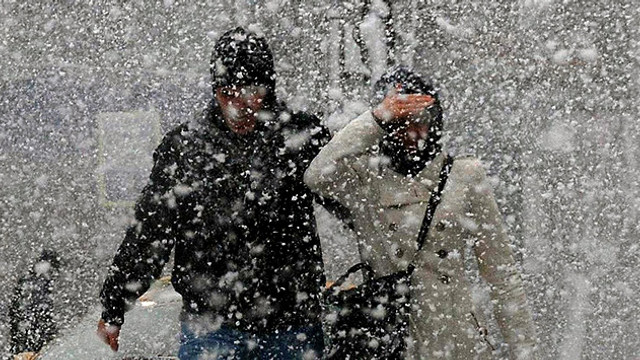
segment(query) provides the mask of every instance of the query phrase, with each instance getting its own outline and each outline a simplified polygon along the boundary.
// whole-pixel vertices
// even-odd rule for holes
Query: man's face
[[[266,95],[266,88],[259,86],[230,86],[217,88],[215,93],[215,97],[221,108],[223,117],[226,124],[233,132],[240,135],[244,135],[252,132],[255,128],[258,118],[258,113],[262,108],[264,99]]]

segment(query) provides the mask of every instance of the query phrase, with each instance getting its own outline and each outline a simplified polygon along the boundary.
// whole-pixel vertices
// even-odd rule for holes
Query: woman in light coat
[[[351,122],[330,141],[313,161],[305,175],[307,185],[322,196],[334,198],[350,209],[358,238],[361,258],[372,266],[378,277],[406,269],[411,260],[418,266],[413,274],[411,295],[413,310],[410,320],[410,338],[406,357],[421,359],[490,359],[494,357],[496,335],[488,333],[483,311],[475,306],[470,282],[465,274],[465,249],[471,247],[478,263],[480,274],[490,287],[495,317],[506,344],[506,351],[512,359],[533,359],[535,338],[534,327],[521,281],[499,211],[481,163],[476,158],[459,158],[455,160],[423,248],[417,255],[417,236],[431,192],[437,185],[445,156],[438,143],[442,124],[442,112],[435,91],[418,76],[404,68],[396,68],[389,72],[376,84],[378,105],[373,111],[368,111]]]

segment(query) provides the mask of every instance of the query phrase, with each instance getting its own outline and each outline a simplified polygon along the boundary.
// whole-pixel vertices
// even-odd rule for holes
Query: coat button
[[[488,330],[484,327],[479,327],[478,330],[479,334],[483,337],[489,336],[488,335]]]
[[[435,229],[438,231],[444,231],[446,227],[446,224],[442,221],[441,221],[436,224]]]
[[[394,232],[398,230],[398,224],[394,223],[391,223],[388,228],[389,228],[389,231],[394,231]]]
[[[449,284],[451,281],[450,277],[448,275],[444,274],[443,273],[440,277],[440,281],[444,284]]]
[[[447,257],[448,255],[448,251],[444,249],[442,249],[436,252],[436,253],[439,258],[443,259]]]

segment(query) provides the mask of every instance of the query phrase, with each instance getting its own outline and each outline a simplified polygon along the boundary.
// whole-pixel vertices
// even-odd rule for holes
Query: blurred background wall
[[[295,110],[317,112],[334,132],[368,106],[371,84],[391,62],[410,65],[437,84],[443,99],[448,143],[452,153],[476,155],[485,161],[522,267],[540,339],[540,353],[544,359],[628,359],[640,353],[638,230],[638,147],[640,11],[633,0],[606,1],[538,0],[501,1],[443,0],[353,1],[299,1],[289,0],[189,1],[165,0],[161,2],[125,1],[2,1],[0,5],[0,286],[0,344],[7,351],[6,311],[12,285],[44,248],[58,250],[63,258],[62,275],[55,290],[60,325],[69,327],[88,309],[98,304],[97,295],[107,268],[130,220],[131,206],[148,175],[151,153],[163,133],[194,116],[211,98],[208,68],[210,52],[219,34],[240,24],[267,36],[275,55],[280,96]],[[353,250],[349,235],[324,213],[323,240],[338,259],[345,259]],[[338,274],[347,264],[327,262],[327,272]],[[390,43],[384,25],[390,19],[394,34]]]

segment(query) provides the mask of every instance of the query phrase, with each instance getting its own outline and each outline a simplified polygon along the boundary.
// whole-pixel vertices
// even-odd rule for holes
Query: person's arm
[[[360,164],[356,164],[355,159],[369,152],[373,146],[377,146],[385,133],[374,119],[369,110],[351,122],[335,135],[333,139],[324,147],[311,163],[304,176],[304,180],[311,190],[323,197],[334,199],[348,207],[352,207],[352,202],[362,201],[358,193],[366,181],[363,177],[368,169]]]
[[[473,231],[476,238],[474,250],[478,259],[480,275],[486,280],[490,287],[491,297],[495,303],[494,308],[496,319],[513,358],[520,359],[535,359],[534,347],[536,342],[535,329],[531,313],[526,298],[521,277],[517,268],[509,240],[502,220],[502,216],[496,203],[491,186],[487,180],[484,169],[479,160],[458,160],[463,176],[468,176],[472,181],[469,189],[470,209],[470,216],[476,225]]]
[[[366,184],[369,171],[376,167],[375,164],[356,164],[355,158],[365,153],[378,144],[391,125],[404,122],[409,117],[414,116],[437,101],[431,96],[423,94],[398,94],[392,91],[374,109],[366,112],[351,122],[343,129],[327,144],[313,161],[305,174],[305,182],[313,191],[322,196],[332,198],[348,207],[357,206],[354,202],[363,201],[362,194],[357,192],[363,189]]]
[[[99,335],[116,351],[119,328],[124,321],[124,314],[134,301],[148,289],[152,281],[160,275],[164,265],[168,260],[175,241],[175,227],[178,220],[175,213],[176,198],[173,192],[179,177],[177,163],[179,151],[179,139],[177,134],[174,132],[167,135],[154,154],[154,163],[149,182],[136,204],[135,215],[136,223],[128,228],[124,240],[117,251],[100,294],[101,302],[104,309],[98,331]],[[115,346],[112,340],[115,332]]]
[[[295,173],[296,181],[302,182],[304,173],[309,166],[311,162],[328,143],[331,139],[331,135],[328,129],[322,125],[320,119],[316,116],[304,113],[296,113],[292,119],[287,125],[294,128],[293,138],[299,137],[305,141],[298,141],[297,151],[293,152],[293,161],[295,161]],[[314,199],[316,203],[320,205],[338,219],[347,227],[353,231],[354,226],[349,209],[334,199],[314,194]],[[290,143],[295,143],[295,141],[290,141]]]

